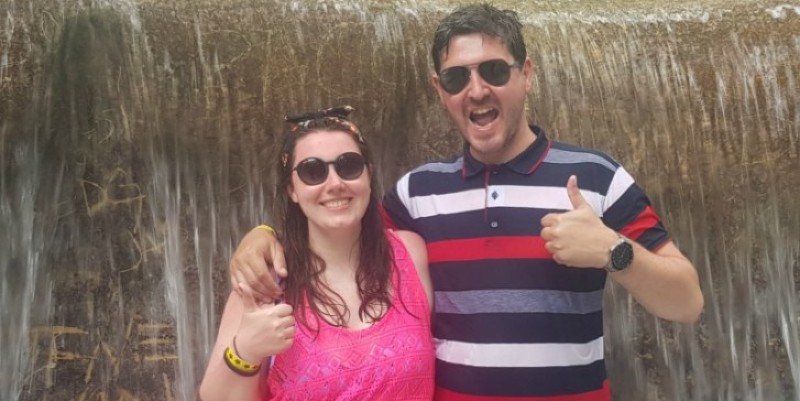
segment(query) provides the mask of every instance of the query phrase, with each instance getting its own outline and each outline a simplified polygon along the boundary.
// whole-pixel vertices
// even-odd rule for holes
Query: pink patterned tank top
[[[393,278],[393,305],[381,320],[366,328],[356,330],[332,326],[323,322],[319,322],[319,332],[316,338],[314,332],[298,322],[294,345],[275,359],[274,365],[269,371],[267,381],[269,395],[264,399],[281,401],[318,400],[344,401],[351,400],[431,400],[433,396],[435,353],[431,332],[428,300],[409,254],[399,238],[392,231],[386,231],[396,260]],[[318,321],[306,307],[307,320],[312,323]]]

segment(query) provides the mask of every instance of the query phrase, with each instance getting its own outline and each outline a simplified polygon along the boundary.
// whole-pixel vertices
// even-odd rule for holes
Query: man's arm
[[[693,265],[678,249],[672,242],[668,242],[655,252],[650,251],[632,240],[634,255],[632,264],[624,271],[609,273],[610,277],[628,290],[648,311],[661,318],[679,322],[693,322],[697,320],[702,310],[704,302],[697,273]],[[577,184],[577,178],[573,176],[568,180],[567,191],[574,210],[568,212],[547,214],[542,220],[542,229],[541,236],[546,242],[545,248],[552,254],[555,261],[568,266],[580,268],[605,268],[609,263],[611,247],[618,241],[619,233],[605,225],[581,194]]]
[[[691,323],[696,321],[703,309],[704,299],[700,289],[698,275],[693,265],[671,241],[655,252],[651,252],[637,243],[632,242],[634,249],[634,257],[631,266],[620,272],[609,273],[609,277],[626,288],[641,305],[652,314],[671,321]]]
[[[256,227],[246,234],[239,244],[230,261],[230,275],[232,287],[235,291],[240,292],[239,283],[247,283],[252,289],[257,299],[264,303],[270,303],[275,299],[281,296],[282,290],[276,282],[276,275],[285,278],[287,274],[284,252],[282,246],[272,231]]]

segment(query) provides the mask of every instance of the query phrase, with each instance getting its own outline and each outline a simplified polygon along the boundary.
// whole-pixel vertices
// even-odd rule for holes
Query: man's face
[[[531,88],[532,76],[532,62],[527,58],[522,66],[511,68],[508,82],[503,85],[494,86],[486,81],[478,71],[478,67],[483,61],[500,59],[510,65],[514,63],[513,57],[501,40],[475,33],[452,38],[446,51],[442,54],[441,71],[451,67],[466,66],[470,73],[466,86],[457,93],[450,93],[443,88],[440,74],[433,74],[432,82],[451,119],[470,146],[470,153],[483,163],[496,164],[507,162],[523,151],[535,138],[528,127],[524,112],[525,99]]]

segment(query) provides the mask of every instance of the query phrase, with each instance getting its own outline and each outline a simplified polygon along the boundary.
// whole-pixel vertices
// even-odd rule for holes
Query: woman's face
[[[361,220],[368,206],[371,192],[369,171],[366,166],[358,177],[347,179],[341,177],[337,172],[337,163],[346,176],[353,171],[361,152],[351,133],[337,130],[324,130],[310,133],[298,140],[295,146],[293,170],[288,193],[292,201],[298,204],[308,219],[309,232],[361,227]],[[298,166],[311,158],[327,163],[324,167],[328,174],[320,184],[309,185],[300,178],[302,167],[298,170]],[[317,168],[317,178],[323,176]]]

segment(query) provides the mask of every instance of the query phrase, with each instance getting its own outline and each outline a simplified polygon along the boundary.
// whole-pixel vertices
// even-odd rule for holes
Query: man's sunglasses
[[[310,186],[318,185],[326,181],[328,176],[329,170],[328,166],[332,164],[336,173],[341,179],[350,181],[358,178],[362,175],[365,165],[365,159],[361,154],[354,152],[347,152],[340,155],[333,161],[324,161],[315,157],[307,158],[300,162],[292,169],[297,171],[298,177],[306,184]]]
[[[518,63],[509,64],[501,59],[492,59],[478,64],[477,69],[480,76],[485,82],[493,86],[502,86],[509,82],[511,69],[521,67]],[[439,79],[441,87],[450,94],[458,94],[466,87],[470,80],[471,72],[469,66],[454,66],[442,70],[439,74]]]

